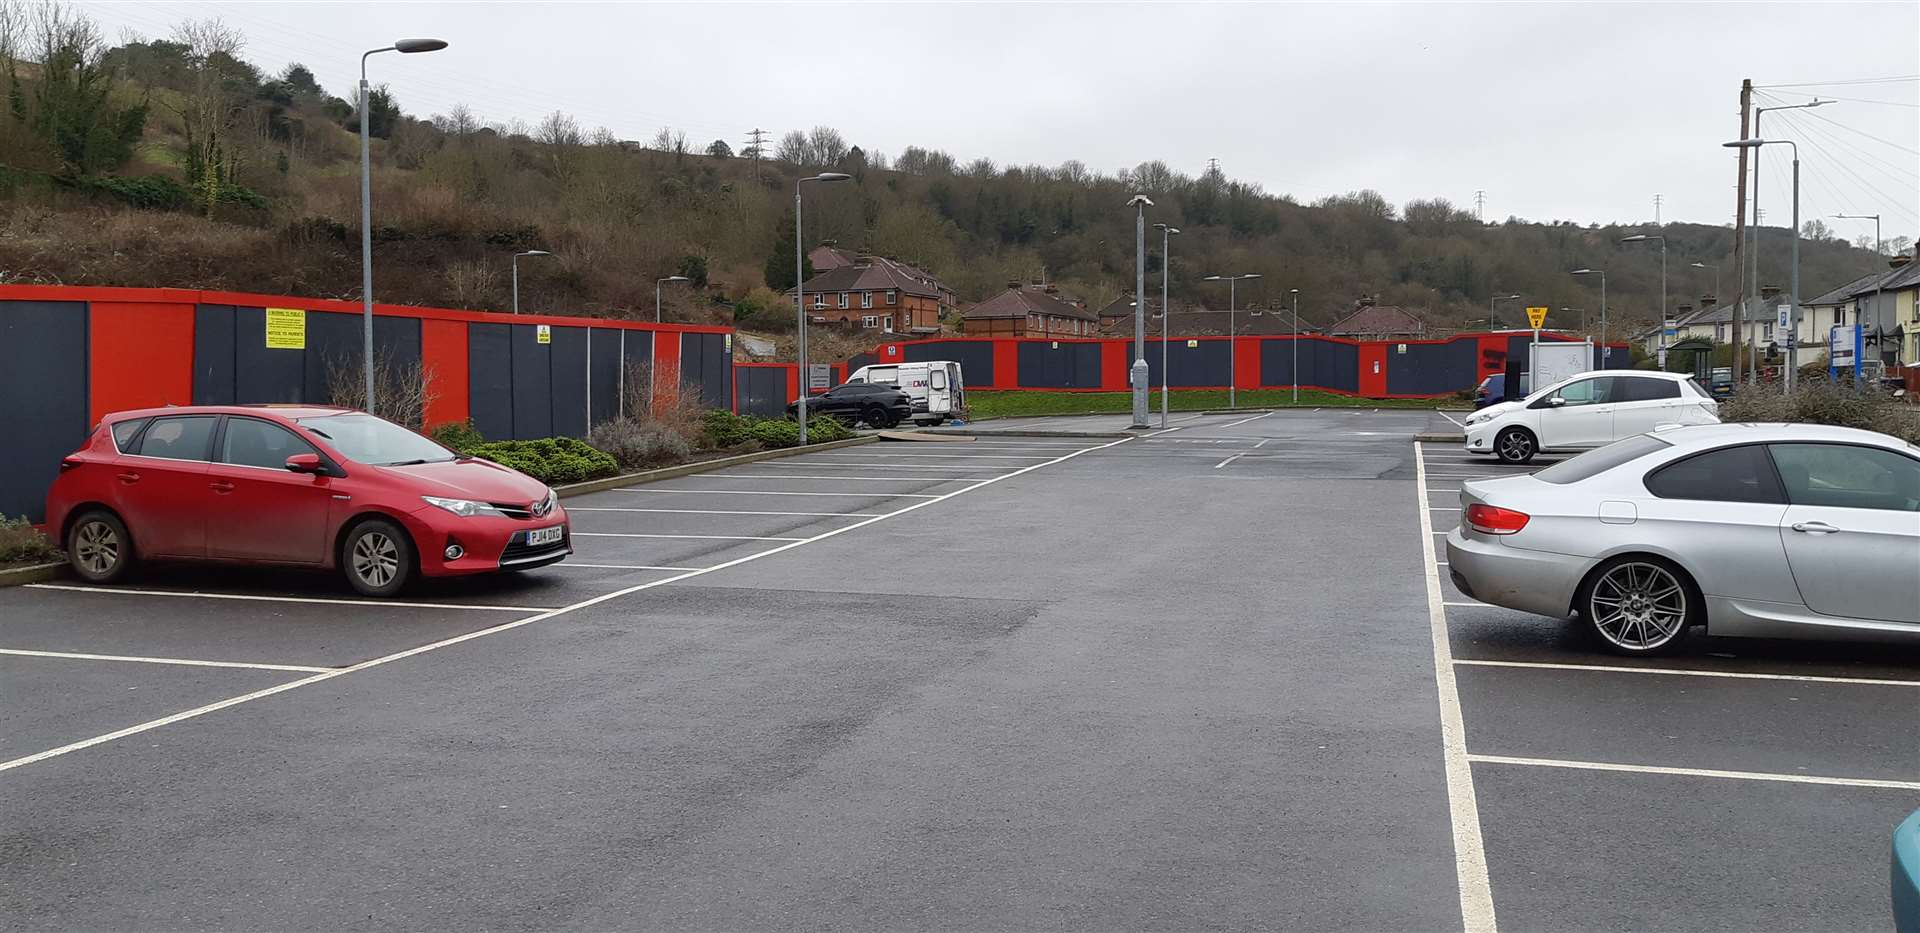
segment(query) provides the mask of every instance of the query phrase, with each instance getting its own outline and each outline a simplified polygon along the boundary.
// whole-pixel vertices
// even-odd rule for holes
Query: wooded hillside
[[[509,306],[509,256],[530,248],[555,254],[520,262],[523,310],[605,315],[651,313],[656,278],[684,273],[701,287],[669,291],[669,318],[732,321],[771,331],[792,325],[775,291],[792,285],[791,199],[795,178],[828,168],[852,173],[852,184],[808,186],[805,238],[907,259],[944,277],[966,303],[991,296],[1009,280],[1045,277],[1097,307],[1132,287],[1135,192],[1154,199],[1148,220],[1177,225],[1171,290],[1179,301],[1225,304],[1224,288],[1200,281],[1206,274],[1263,274],[1241,290],[1242,302],[1281,305],[1296,287],[1307,322],[1329,324],[1364,294],[1416,311],[1443,329],[1486,318],[1489,294],[1524,296],[1499,305],[1502,323],[1519,323],[1524,303],[1599,311],[1598,280],[1568,276],[1576,267],[1606,268],[1614,328],[1655,320],[1661,279],[1658,247],[1616,240],[1652,228],[1517,220],[1486,224],[1440,197],[1390,205],[1355,177],[1353,193],[1304,203],[1214,170],[1190,176],[1155,160],[1107,173],[1073,161],[1054,167],[1007,165],[911,147],[893,156],[865,150],[829,127],[790,132],[761,152],[664,129],[644,143],[585,128],[559,111],[535,125],[485,122],[485,100],[443,115],[411,115],[383,88],[371,100],[376,296],[385,301],[500,310]],[[218,288],[350,298],[359,297],[357,112],[297,64],[271,76],[245,61],[244,37],[214,21],[182,23],[173,38],[111,46],[86,18],[60,8],[0,0],[0,63],[9,103],[0,120],[0,281]],[[1675,306],[1714,288],[1714,275],[1689,263],[1720,265],[1723,292],[1734,291],[1731,227],[1667,223],[1669,288]],[[1826,236],[1802,243],[1803,285],[1807,298],[1876,267],[1872,253]],[[1766,229],[1764,278],[1785,285],[1788,233]],[[1159,287],[1159,233],[1150,230],[1149,288]]]

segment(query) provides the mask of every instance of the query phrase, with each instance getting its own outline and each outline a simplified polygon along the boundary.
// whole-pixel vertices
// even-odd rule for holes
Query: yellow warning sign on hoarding
[[[305,349],[305,312],[299,309],[267,308],[265,312],[265,346],[269,349]]]
[[[1549,310],[1547,307],[1526,307],[1526,312],[1530,325],[1534,329],[1542,329]]]
[[[550,344],[552,340],[550,325],[541,324],[537,325],[536,338],[538,344]]]

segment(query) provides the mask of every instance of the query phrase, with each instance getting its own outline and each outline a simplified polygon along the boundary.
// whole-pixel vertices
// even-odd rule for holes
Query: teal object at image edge
[[[1897,933],[1920,933],[1920,811],[1915,811],[1896,828],[1893,835],[1891,869],[1892,910]]]

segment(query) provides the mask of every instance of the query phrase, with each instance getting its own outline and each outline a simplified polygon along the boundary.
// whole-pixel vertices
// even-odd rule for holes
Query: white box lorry
[[[861,367],[849,376],[848,383],[869,383],[894,385],[911,396],[913,407],[912,419],[919,424],[939,424],[962,417],[965,409],[964,383],[960,364],[952,361],[924,361],[892,364],[877,364]]]

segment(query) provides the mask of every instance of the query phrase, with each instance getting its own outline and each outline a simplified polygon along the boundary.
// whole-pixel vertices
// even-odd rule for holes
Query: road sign
[[[1792,327],[1791,318],[1791,306],[1787,304],[1781,304],[1776,307],[1777,314],[1776,327],[1783,332]]]
[[[1855,348],[1856,342],[1854,325],[1833,326],[1830,331],[1829,355],[1830,369],[1851,368],[1854,364]]]
[[[1190,339],[1186,342],[1188,349],[1193,349],[1199,347],[1199,341],[1196,339]]]
[[[1677,320],[1672,319],[1668,319],[1663,322],[1662,331],[1664,336],[1669,338],[1676,336],[1678,331],[1677,324]]]
[[[1546,319],[1549,309],[1546,307],[1528,307],[1525,309],[1528,320],[1532,329],[1538,330],[1542,328]]]

